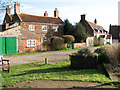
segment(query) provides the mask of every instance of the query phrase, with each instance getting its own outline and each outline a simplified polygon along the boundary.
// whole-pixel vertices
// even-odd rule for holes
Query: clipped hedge
[[[70,44],[74,41],[75,41],[75,40],[74,36],[70,35],[63,35],[62,38],[64,38],[64,42]]]
[[[71,68],[76,69],[93,69],[97,68],[97,66],[98,54],[94,53],[90,53],[92,52],[87,48],[85,48],[80,50],[79,49],[78,53],[73,53],[75,54],[70,55],[71,64]]]
[[[56,50],[62,50],[60,49],[64,48],[65,44],[64,43],[64,39],[61,37],[56,37],[52,40],[52,44],[51,42],[53,48]]]

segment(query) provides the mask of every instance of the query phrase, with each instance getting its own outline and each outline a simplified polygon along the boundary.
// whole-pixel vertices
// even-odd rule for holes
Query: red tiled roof
[[[53,17],[37,16],[35,15],[26,14],[20,13],[22,14],[18,14],[19,19],[24,22],[32,22],[45,23],[59,24],[63,24],[63,20],[62,22],[59,18]]]
[[[89,25],[90,25],[93,30],[95,29],[99,29],[99,27],[102,31],[103,30],[105,29],[101,26],[97,25],[94,23],[87,21]]]

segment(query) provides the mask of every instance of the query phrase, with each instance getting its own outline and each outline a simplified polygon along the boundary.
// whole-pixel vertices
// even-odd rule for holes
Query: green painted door
[[[17,52],[17,41],[16,37],[6,37],[6,54],[16,54]]]
[[[70,44],[70,49],[73,49],[73,44]]]
[[[5,55],[5,37],[0,37],[0,55]]]

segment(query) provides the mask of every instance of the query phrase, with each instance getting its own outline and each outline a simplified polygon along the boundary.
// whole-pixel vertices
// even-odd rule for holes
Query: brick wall
[[[18,42],[18,53],[22,53],[31,52],[35,52],[40,45],[41,44],[40,39],[36,39],[36,47],[27,47],[27,39],[23,39],[17,38],[19,39]]]
[[[86,45],[86,43],[73,43],[73,48],[85,47]]]
[[[38,34],[44,37],[45,36],[49,36],[51,35],[47,32],[49,31],[42,31],[42,26],[47,26],[48,29],[49,25],[41,24],[35,24],[31,23],[21,22],[20,25],[25,28],[29,29],[29,25],[34,25],[35,27],[35,31],[32,32],[36,32],[34,33]],[[58,32],[55,32],[54,35],[57,36],[62,36],[63,34],[63,26],[55,25],[51,25],[53,26],[57,26],[58,28]]]

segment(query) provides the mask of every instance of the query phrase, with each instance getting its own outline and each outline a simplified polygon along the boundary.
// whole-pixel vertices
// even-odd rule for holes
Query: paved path
[[[62,61],[69,60],[69,54],[77,52],[79,50],[75,50],[73,51],[59,52],[51,52],[45,53],[47,52],[43,53],[36,54],[24,55],[19,55],[9,56],[5,56],[4,59],[6,59],[10,60],[10,64],[12,65],[21,64],[33,62],[38,62],[42,60],[45,60],[45,58],[48,58],[49,61],[54,62],[58,62]]]

